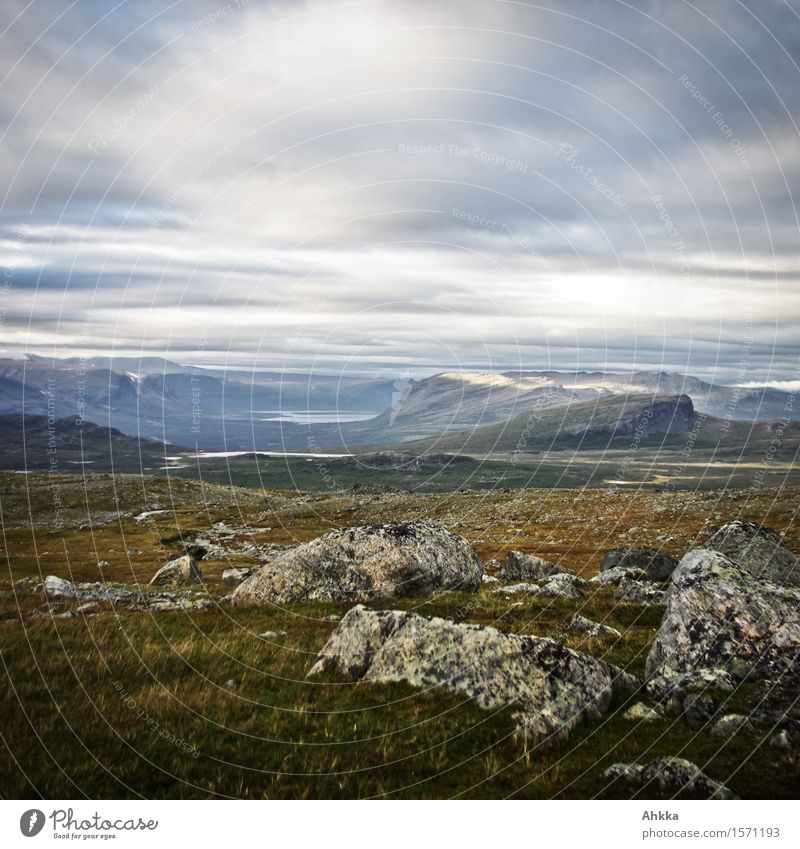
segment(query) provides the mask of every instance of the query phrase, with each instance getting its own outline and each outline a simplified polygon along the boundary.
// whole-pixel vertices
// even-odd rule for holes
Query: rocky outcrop
[[[201,573],[194,558],[189,553],[169,562],[157,571],[149,583],[153,585],[187,585],[200,583],[202,579]]]
[[[442,687],[467,695],[485,709],[514,705],[520,733],[535,741],[560,739],[581,721],[596,718],[608,710],[615,692],[627,692],[639,685],[636,678],[609,664],[545,638],[507,634],[493,628],[426,617],[402,611],[374,611],[358,605],[346,614],[319,654],[309,674],[318,674],[330,668],[370,681],[405,681],[418,688]]]
[[[648,677],[669,677],[679,673],[694,673],[702,669],[723,669],[736,680],[777,680],[795,666],[800,652],[800,589],[780,586],[765,580],[756,581],[750,572],[717,551],[699,549],[687,553],[673,574],[665,614],[647,659],[646,670]]]
[[[648,580],[659,582],[667,581],[678,564],[678,559],[674,556],[650,547],[636,547],[632,548],[621,548],[610,550],[605,556],[600,566],[601,573],[620,568],[625,569],[634,568],[643,570],[646,574]]]
[[[86,602],[104,602],[114,606],[121,605],[130,610],[146,610],[156,612],[179,610],[205,610],[215,607],[214,601],[202,593],[186,591],[182,592],[165,592],[145,591],[139,588],[96,583],[74,583],[51,575],[46,578],[42,587],[47,600],[58,599]]]
[[[508,552],[506,561],[500,573],[501,580],[508,581],[527,581],[536,582],[547,577],[559,574],[572,574],[570,570],[531,554],[527,554],[516,550]]]
[[[319,538],[279,554],[236,588],[233,594],[234,604],[281,603],[315,600],[337,600],[364,601],[375,598],[426,596],[438,591],[453,590],[476,591],[482,586],[483,565],[465,539],[430,521],[365,525],[334,531]]]
[[[722,783],[711,779],[694,764],[687,760],[675,757],[660,757],[645,765],[618,763],[611,766],[604,772],[603,777],[608,780],[621,780],[637,790],[637,796],[642,798],[665,797],[669,798],[682,797],[708,799],[734,799],[738,798]]]
[[[767,580],[778,585],[800,586],[800,562],[796,556],[783,546],[781,537],[774,531],[761,525],[742,521],[735,521],[722,526],[709,538],[704,547],[720,552],[725,555],[754,578]]]

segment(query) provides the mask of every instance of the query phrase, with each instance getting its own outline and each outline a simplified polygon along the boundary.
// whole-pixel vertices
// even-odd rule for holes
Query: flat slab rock
[[[166,592],[146,591],[132,587],[117,586],[101,583],[76,583],[51,575],[46,578],[42,586],[45,596],[49,599],[68,599],[87,602],[106,602],[113,605],[122,605],[131,610],[149,610],[154,612],[178,610],[205,610],[215,607],[215,602],[204,594],[195,592]]]
[[[482,585],[483,565],[467,541],[433,522],[422,521],[360,526],[338,530],[279,554],[236,588],[233,594],[233,604],[285,603],[313,600],[340,600],[363,601],[375,598],[427,596],[445,590],[478,591]]]
[[[685,555],[672,577],[665,613],[647,659],[646,672],[648,678],[673,676],[677,673],[694,673],[702,669],[723,669],[736,680],[775,681],[795,669],[800,651],[800,588],[785,587],[762,579],[758,580],[747,570],[717,551],[698,549]]]
[[[618,763],[611,766],[602,775],[607,780],[621,780],[637,790],[636,796],[640,798],[667,798],[682,797],[729,800],[737,798],[725,784],[710,778],[694,764],[686,759],[670,756],[657,758],[646,765],[627,763]]]
[[[467,695],[484,708],[519,707],[513,718],[519,722],[518,733],[539,742],[561,739],[581,721],[596,718],[607,712],[616,693],[634,690],[641,682],[619,668],[545,638],[507,634],[493,628],[428,617],[401,611],[374,611],[358,605],[347,612],[316,659],[309,676],[333,669],[370,681],[404,681],[420,689],[442,687]]]

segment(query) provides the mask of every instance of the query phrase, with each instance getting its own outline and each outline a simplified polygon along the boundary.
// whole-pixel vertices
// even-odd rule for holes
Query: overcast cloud
[[[800,182],[800,13],[796,2],[556,0],[544,5],[496,0],[188,3],[6,2],[0,42],[0,246],[4,276],[0,349],[9,354],[162,354],[182,362],[420,374],[452,368],[662,368],[738,382],[798,379],[800,236],[797,205]]]

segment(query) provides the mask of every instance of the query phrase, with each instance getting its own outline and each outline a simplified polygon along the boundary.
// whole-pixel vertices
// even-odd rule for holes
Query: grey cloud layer
[[[549,10],[507,2],[240,3],[126,4],[112,11],[102,3],[5,5],[9,26],[0,44],[1,184],[8,188],[0,212],[0,242],[8,290],[0,346],[9,351],[176,351],[199,360],[260,357],[270,365],[370,368],[537,367],[660,366],[742,379],[792,378],[797,370],[796,333],[800,319],[798,214],[800,82],[800,17],[786,2],[556,2]],[[743,345],[747,348],[748,375],[740,377]]]

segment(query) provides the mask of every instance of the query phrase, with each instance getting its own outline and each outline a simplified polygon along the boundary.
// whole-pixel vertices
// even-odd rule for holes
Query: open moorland
[[[375,599],[366,605],[488,626],[508,634],[543,636],[640,677],[665,609],[661,602],[620,598],[613,585],[586,581],[577,599],[531,592],[502,592],[498,573],[510,550],[537,555],[587,579],[597,575],[604,553],[616,547],[652,546],[679,558],[721,524],[742,518],[777,530],[789,551],[800,552],[799,487],[726,490],[531,489],[438,493],[271,490],[155,476],[10,474],[0,476],[5,573],[0,584],[0,655],[3,665],[0,789],[4,797],[231,797],[264,798],[394,797],[645,798],[666,795],[655,786],[637,788],[605,772],[614,763],[647,762],[662,755],[686,758],[741,797],[796,798],[800,769],[796,749],[776,746],[775,698],[787,724],[796,721],[796,698],[775,685],[768,694],[746,680],[719,690],[708,687],[716,715],[763,716],[732,735],[718,736],[668,706],[645,721],[626,712],[643,698],[642,691],[616,695],[602,716],[586,718],[563,737],[545,744],[520,737],[512,706],[481,708],[475,700],[445,686],[416,687],[404,681],[366,681],[345,672],[308,675],[314,660],[353,604],[342,600],[234,606],[224,570],[255,569],[275,554],[343,527],[430,519],[465,539],[484,564],[489,581],[476,592],[441,591],[424,598]],[[199,544],[205,548],[201,584],[175,589],[166,601],[147,603],[150,579],[168,560]],[[124,603],[112,594],[94,601],[44,595],[42,583],[49,576],[141,594],[145,603]],[[616,631],[587,636],[567,627],[579,615]]]

